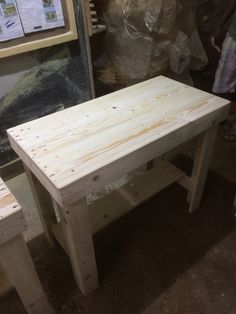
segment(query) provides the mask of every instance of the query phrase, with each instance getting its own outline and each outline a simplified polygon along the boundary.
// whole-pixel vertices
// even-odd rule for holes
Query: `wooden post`
[[[12,283],[16,289],[26,309],[29,314],[43,314],[53,313],[51,308],[45,295],[40,282],[37,274],[35,270],[34,265],[27,247],[22,234],[20,234],[0,246],[0,258],[3,265]]]
[[[50,245],[53,247],[55,242],[54,239],[52,229],[52,225],[56,223],[56,218],[50,194],[48,192],[34,175],[30,170],[29,168],[28,168],[24,165],[25,170],[29,183],[35,202],[40,218],[43,227],[44,233]]]
[[[97,271],[95,256],[93,244],[92,234],[89,217],[88,209],[86,203],[86,197],[76,203],[65,208],[62,208],[58,206],[67,246],[73,271],[76,282],[79,287],[84,295],[88,294],[99,286]]]
[[[13,289],[13,287],[10,281],[6,272],[1,263],[0,264],[0,297],[2,296],[8,292],[12,289]]]
[[[201,201],[203,192],[208,171],[211,159],[218,127],[218,125],[214,125],[202,134],[200,138],[195,156],[193,168],[191,178],[192,188],[190,193],[189,191],[188,199],[190,203],[189,212],[191,213],[196,210],[199,206]]]

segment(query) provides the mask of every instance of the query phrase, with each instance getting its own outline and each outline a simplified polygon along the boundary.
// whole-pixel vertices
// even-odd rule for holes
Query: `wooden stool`
[[[27,312],[36,314],[47,313],[53,313],[41,285],[28,249],[21,232],[27,228],[21,207],[4,183],[0,177],[0,261],[5,269],[11,282],[16,289],[24,305]]]

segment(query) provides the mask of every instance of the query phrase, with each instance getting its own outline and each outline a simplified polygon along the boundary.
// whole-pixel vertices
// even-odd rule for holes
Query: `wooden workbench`
[[[105,96],[13,128],[8,130],[11,145],[24,163],[39,211],[46,236],[52,244],[55,235],[68,252],[76,281],[85,295],[98,286],[98,278],[92,238],[92,232],[96,232],[112,221],[173,182],[178,182],[188,190],[189,210],[193,211],[199,206],[212,152],[218,124],[227,117],[229,106],[228,101],[161,76]],[[88,207],[86,203],[86,196],[107,184],[115,181],[124,175],[182,143],[196,136],[200,136],[191,178],[171,164],[163,162],[127,184],[107,197]],[[55,212],[61,217],[56,219]]]

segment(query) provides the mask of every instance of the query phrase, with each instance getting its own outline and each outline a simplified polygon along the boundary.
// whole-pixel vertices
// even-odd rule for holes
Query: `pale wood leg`
[[[202,134],[200,138],[194,161],[193,169],[191,177],[191,190],[188,195],[188,200],[190,203],[189,212],[193,212],[199,207],[202,197],[203,192],[208,171],[209,167],[216,137],[218,126],[219,125],[215,125]]]
[[[5,270],[4,267],[3,268],[1,261],[0,263],[0,297],[7,293],[8,292],[13,288],[11,283]]]
[[[42,314],[53,313],[53,312],[44,293],[29,252],[23,237],[21,234],[16,237],[1,245],[0,248],[0,258],[3,265],[13,285],[16,289],[28,313],[37,314]]]
[[[26,166],[24,166],[25,170],[31,189],[40,218],[43,227],[44,233],[48,241],[51,246],[54,246],[54,239],[52,229],[52,225],[56,223],[56,218],[50,194],[48,192],[33,174]]]
[[[61,220],[65,236],[66,242],[73,271],[76,282],[79,287],[84,295],[86,295],[93,291],[99,285],[97,271],[93,242],[91,229],[88,210],[86,203],[86,199],[84,198],[76,203],[65,208],[58,207],[60,212]]]

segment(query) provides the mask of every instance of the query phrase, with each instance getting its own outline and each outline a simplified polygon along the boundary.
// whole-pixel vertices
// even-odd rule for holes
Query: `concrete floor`
[[[83,297],[74,282],[68,258],[59,245],[51,249],[41,234],[42,230],[27,182],[24,174],[6,182],[23,206],[29,227],[25,235],[34,261],[44,288],[56,313],[106,314],[111,313],[118,314],[150,314],[155,313],[188,314],[236,314],[236,211],[232,205],[235,191],[236,175],[236,143],[225,143],[218,139],[212,165],[214,172],[210,172],[208,179],[203,202],[198,211],[190,216],[187,211],[186,192],[180,186],[173,185],[113,224],[97,234],[94,238],[95,248],[101,286],[89,296]],[[16,292],[13,290],[0,299],[0,314],[20,314],[25,312]],[[181,156],[174,161],[186,170],[191,167],[191,160],[186,155],[192,156],[195,140],[178,148],[172,155],[184,152],[185,156]]]

